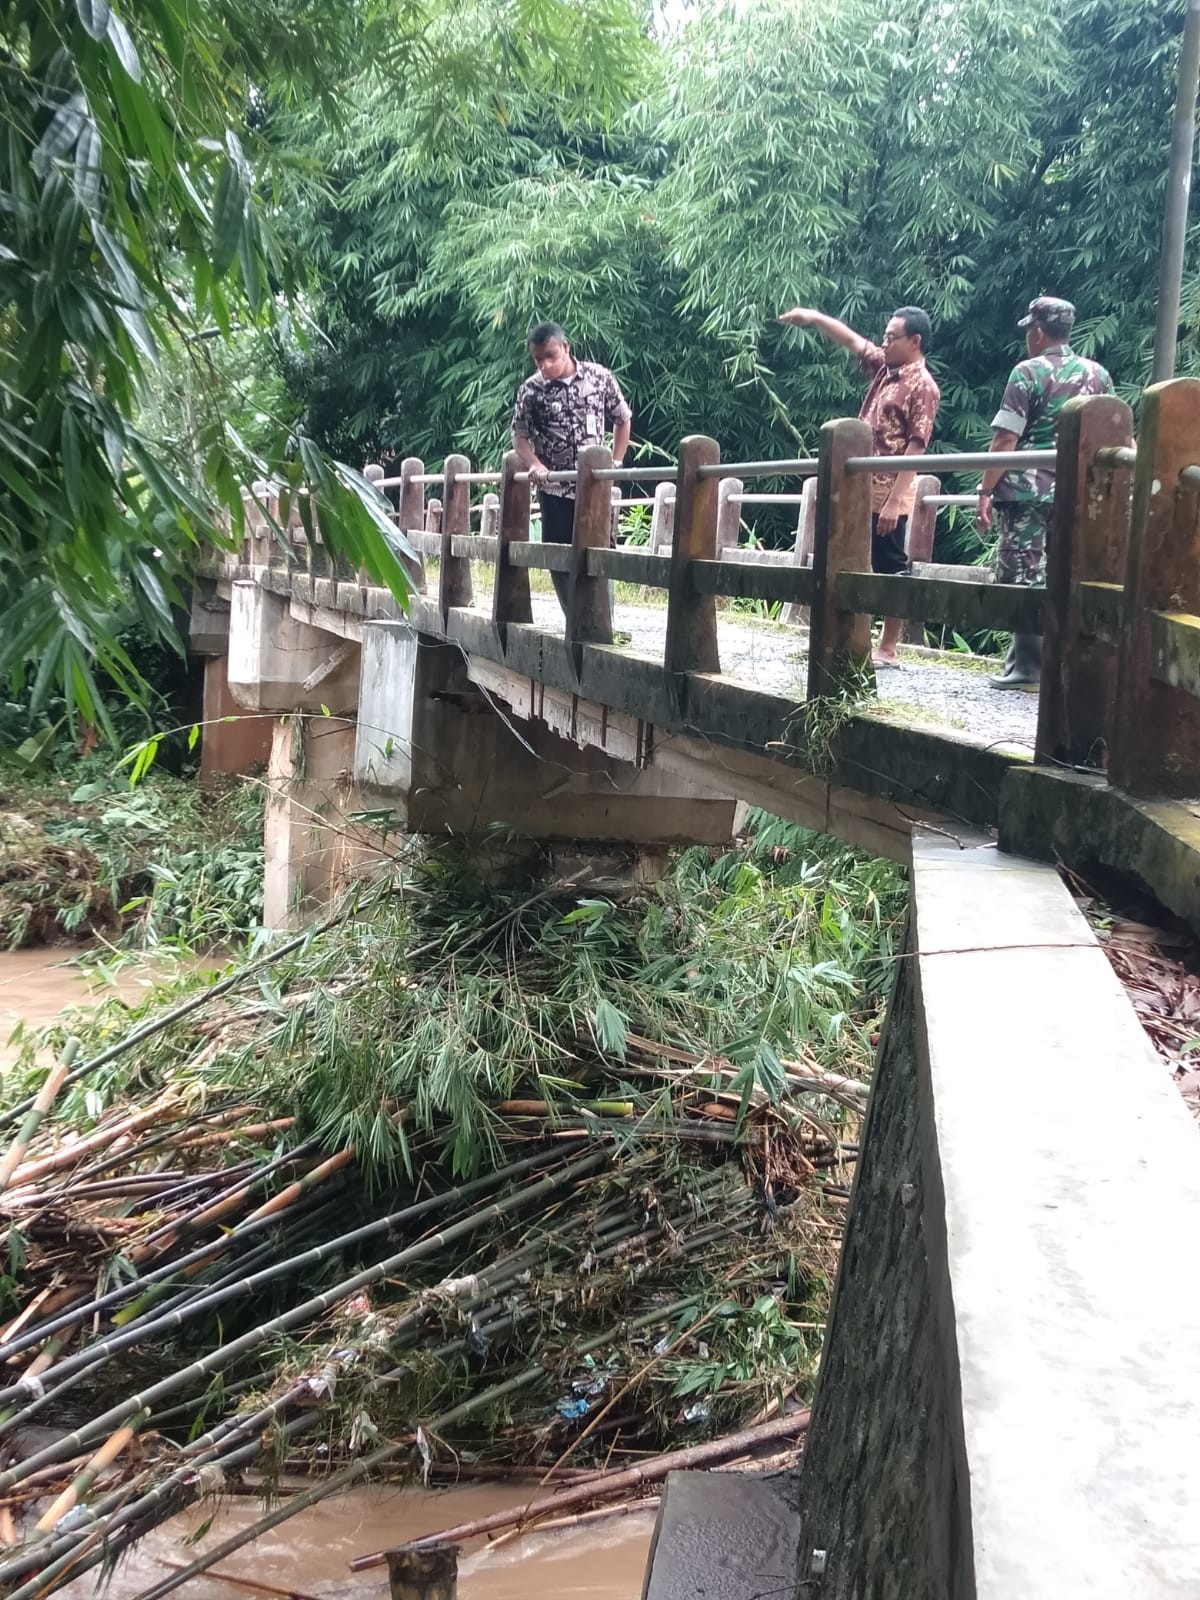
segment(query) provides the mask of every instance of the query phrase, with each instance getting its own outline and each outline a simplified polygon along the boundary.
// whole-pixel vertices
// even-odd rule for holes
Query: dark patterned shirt
[[[1019,363],[1012,371],[991,428],[1018,435],[1017,449],[1049,449],[1055,446],[1058,418],[1067,400],[1075,396],[1113,393],[1111,375],[1099,364],[1076,354],[1064,343]],[[1051,502],[1054,496],[1054,471],[1048,467],[1009,471],[998,482],[994,496],[997,501]]]
[[[872,379],[859,414],[872,428],[874,454],[888,456],[904,454],[912,443],[927,449],[931,440],[940,400],[940,389],[921,358],[899,367],[888,367],[882,347],[868,342],[859,362],[862,369]],[[895,475],[874,475],[872,482],[872,509],[876,512],[882,509],[895,484]],[[915,477],[910,483],[900,508],[900,515],[911,515],[915,502]]]
[[[575,372],[567,378],[548,380],[536,372],[519,387],[512,419],[512,439],[530,441],[540,461],[552,471],[574,470],[579,452],[585,445],[602,443],[607,430],[631,419],[632,413],[612,372],[597,363],[577,361]],[[574,497],[574,483],[543,485],[539,492]]]

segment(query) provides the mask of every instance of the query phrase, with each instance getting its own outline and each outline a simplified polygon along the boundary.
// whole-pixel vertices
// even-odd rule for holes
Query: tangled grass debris
[[[245,937],[260,920],[262,899],[262,793],[256,784],[232,783],[210,792],[160,771],[134,790],[101,756],[74,761],[69,772],[30,773],[0,762],[0,950],[101,936],[146,948],[168,943],[199,951]]]
[[[61,1090],[40,1121],[25,1119],[7,1190],[0,1410],[0,1581],[11,1600],[44,1592],[121,1553],[174,1512],[255,1472],[270,1488],[286,1469],[312,1473],[313,1488],[278,1505],[257,1528],[367,1472],[426,1475],[448,1466],[536,1468],[550,1486],[592,1484],[571,1508],[654,1483],[622,1468],[725,1436],[807,1395],[817,1361],[878,1015],[904,892],[894,869],[761,819],[752,840],[725,855],[686,851],[663,883],[613,898],[578,883],[497,885],[452,847],[431,852],[289,954]],[[116,1001],[98,1012],[80,1059],[98,1055],[135,1019]],[[29,1064],[5,1087],[14,1108],[44,1080]]]

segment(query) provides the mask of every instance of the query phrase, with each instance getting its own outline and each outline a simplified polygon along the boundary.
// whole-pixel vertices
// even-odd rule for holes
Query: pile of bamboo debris
[[[742,857],[682,856],[672,880],[635,905],[584,899],[570,883],[509,896],[442,877],[385,889],[135,1028],[99,1019],[91,1059],[76,1061],[73,1042],[31,1098],[0,1114],[12,1145],[0,1166],[9,1266],[0,1294],[0,1583],[8,1600],[30,1600],[124,1554],[145,1534],[195,1502],[255,1485],[275,1503],[255,1524],[165,1577],[140,1599],[155,1600],[306,1507],[360,1479],[536,1470],[539,1488],[521,1526],[638,1498],[671,1467],[796,1444],[805,1403],[816,1366],[866,1091],[862,1080],[896,887],[797,859],[794,879],[770,878]],[[277,1497],[282,1474],[307,1473],[312,1487]]]
[[[326,1154],[251,1099],[196,1095],[170,1085],[142,1104],[114,1104],[85,1135],[64,1138],[42,1120],[63,1062],[0,1168],[17,1310],[0,1335],[0,1538],[0,1579],[10,1600],[26,1600],[119,1555],[143,1534],[198,1498],[227,1490],[251,1466],[268,1477],[297,1466],[323,1472],[308,1492],[285,1499],[238,1543],[370,1472],[426,1470],[455,1443],[455,1453],[555,1467],[610,1464],[534,1507],[532,1521],[640,1491],[660,1474],[621,1462],[672,1435],[718,1431],[811,1374],[818,1339],[792,1325],[810,1316],[834,1264],[851,1150],[814,1118],[764,1106],[735,1123],[719,1089],[680,1091],[671,1118],[594,1115],[595,1128],[563,1128],[527,1101],[496,1107],[513,1160],[471,1181],[440,1190],[431,1167],[383,1204],[361,1185],[352,1148]],[[228,1544],[164,1578],[158,1595],[230,1553]],[[796,1435],[793,1418],[754,1438]],[[717,1458],[745,1448],[738,1437],[715,1449]]]
[[[1084,891],[1076,878],[1074,884],[1081,904],[1151,1043],[1167,1067],[1193,1115],[1200,1118],[1200,1058],[1196,1054],[1200,1041],[1200,946],[1190,932],[1182,928],[1157,925],[1118,914],[1094,893]]]

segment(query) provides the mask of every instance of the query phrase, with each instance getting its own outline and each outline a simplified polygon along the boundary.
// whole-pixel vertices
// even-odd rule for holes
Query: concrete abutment
[[[1097,941],[1052,867],[918,833],[914,840],[909,938],[882,1037],[802,1472],[799,1593],[827,1600],[1125,1600],[1180,1600],[1200,1593],[1200,1532],[1195,1524],[1192,1470],[1200,1427],[1200,1382],[1193,1358],[1196,1294],[1180,1253],[1200,1223],[1200,1146],[1196,1128]]]

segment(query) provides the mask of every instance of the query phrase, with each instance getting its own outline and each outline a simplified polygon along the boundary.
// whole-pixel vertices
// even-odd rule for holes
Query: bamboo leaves
[[[595,1034],[598,1046],[604,1053],[623,1060],[626,1054],[626,1036],[627,1030],[626,1017],[602,995],[597,998],[594,1019]]]
[[[75,8],[85,30],[92,39],[100,41],[106,37],[111,11],[109,0],[75,0]]]
[[[229,268],[242,245],[246,219],[247,195],[240,172],[231,158],[221,169],[214,194],[212,227],[213,241],[211,262],[215,278],[219,280]]]

